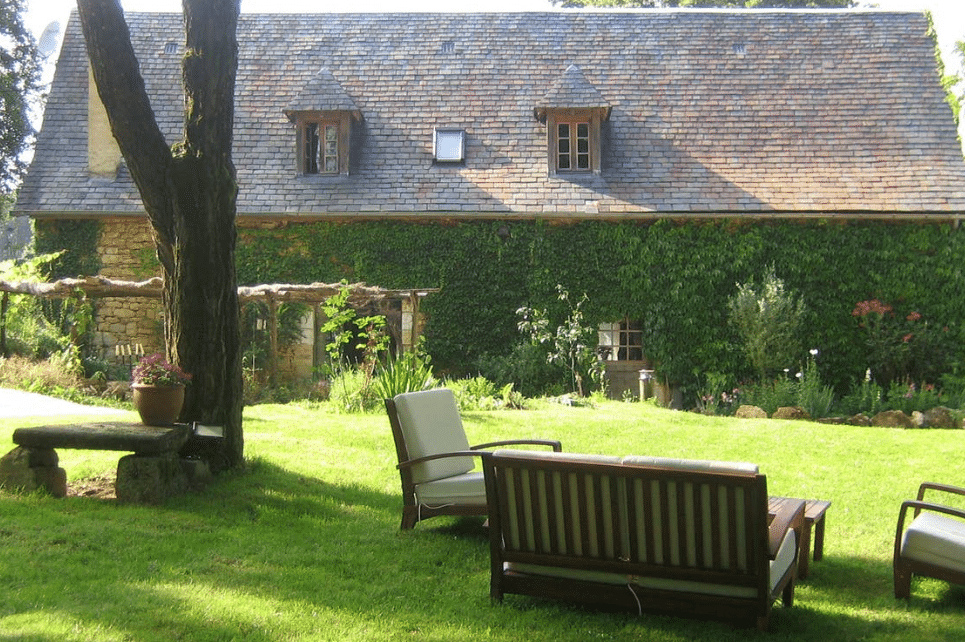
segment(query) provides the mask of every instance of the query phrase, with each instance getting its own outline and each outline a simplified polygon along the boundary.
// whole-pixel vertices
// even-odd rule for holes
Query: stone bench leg
[[[59,457],[53,449],[37,449],[18,446],[0,459],[0,485],[9,490],[18,489],[29,492],[43,489],[55,497],[64,498],[67,492],[66,473],[64,469],[59,467]]]
[[[169,498],[186,492],[189,487],[189,481],[178,456],[173,452],[165,455],[153,456],[129,455],[121,458],[118,464],[116,484],[116,497],[119,502],[150,504],[161,504]]]

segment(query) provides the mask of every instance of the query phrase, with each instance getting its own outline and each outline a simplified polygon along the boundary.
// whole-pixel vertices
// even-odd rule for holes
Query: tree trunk
[[[164,280],[165,342],[168,359],[194,375],[180,419],[224,426],[225,442],[211,462],[217,469],[243,464],[242,383],[238,298],[234,251],[237,184],[231,156],[234,87],[237,64],[236,30],[240,0],[183,0],[187,49],[182,67],[186,102],[184,139],[170,148],[157,125],[144,85],[121,8],[117,0],[79,0],[78,7],[97,91],[105,107],[114,136],[141,195],[151,225]]]

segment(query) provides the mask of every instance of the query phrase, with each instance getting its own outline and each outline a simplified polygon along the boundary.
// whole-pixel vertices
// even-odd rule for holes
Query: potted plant
[[[143,357],[132,372],[133,403],[145,425],[164,426],[173,424],[180,414],[184,402],[185,386],[191,381],[191,374],[184,372],[180,367],[168,362],[162,354],[158,353]]]

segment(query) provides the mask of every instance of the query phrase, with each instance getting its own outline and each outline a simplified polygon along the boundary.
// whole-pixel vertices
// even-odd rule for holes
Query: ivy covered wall
[[[859,301],[875,298],[919,314],[930,322],[945,327],[958,346],[957,362],[962,363],[963,330],[961,309],[965,308],[965,233],[943,224],[897,224],[853,221],[759,222],[732,220],[638,223],[586,222],[556,225],[535,221],[479,221],[446,224],[387,222],[340,223],[316,222],[271,229],[241,229],[238,248],[239,279],[243,283],[361,281],[391,288],[442,287],[442,291],[425,299],[427,346],[438,368],[453,374],[474,374],[481,356],[508,354],[519,340],[515,311],[520,305],[557,309],[555,284],[560,283],[573,293],[589,294],[588,322],[615,321],[627,315],[642,322],[644,347],[660,374],[685,385],[695,384],[708,371],[742,377],[749,374],[733,330],[727,322],[727,301],[740,282],[761,278],[770,264],[788,288],[804,298],[807,309],[803,346],[820,349],[822,378],[843,390],[865,373],[866,336],[851,313]]]
[[[710,371],[738,379],[750,375],[734,331],[727,321],[727,301],[739,283],[761,278],[771,264],[788,289],[803,298],[807,309],[802,346],[819,349],[822,379],[843,391],[866,373],[867,335],[851,312],[859,301],[878,299],[902,314],[914,312],[949,339],[956,351],[950,362],[965,373],[965,266],[965,232],[948,225],[848,221],[766,222],[732,219],[687,222],[583,222],[557,225],[538,221],[469,221],[454,223],[366,222],[350,223],[314,222],[240,228],[237,255],[240,284],[358,281],[395,289],[438,287],[442,291],[424,299],[427,347],[438,370],[455,375],[476,373],[483,358],[508,355],[522,338],[516,329],[516,309],[524,305],[547,308],[562,317],[555,286],[562,283],[572,294],[588,293],[587,321],[594,324],[630,317],[641,322],[646,353],[662,376],[691,387]],[[54,277],[96,273],[102,268],[95,248],[106,224],[89,221],[47,221],[37,225],[38,252],[69,248]],[[151,249],[131,243],[128,250],[142,262]]]

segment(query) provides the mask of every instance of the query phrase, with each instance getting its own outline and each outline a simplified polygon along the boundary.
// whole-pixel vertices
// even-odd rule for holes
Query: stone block
[[[915,426],[910,416],[899,410],[881,411],[873,417],[871,423],[872,426],[881,427],[909,428],[914,428]]]
[[[0,459],[0,485],[9,490],[19,490],[30,492],[42,489],[56,497],[66,497],[66,471],[57,466],[58,458],[54,450],[25,448],[18,446]]]
[[[748,405],[745,404],[740,406],[735,413],[735,417],[740,418],[767,418],[767,413],[762,409],[756,406]]]
[[[771,418],[774,419],[799,420],[807,420],[811,419],[810,415],[802,407],[796,406],[791,407],[780,407],[772,414]]]
[[[172,454],[157,456],[128,455],[120,459],[117,470],[116,489],[116,497],[119,502],[150,504],[160,504],[172,497],[186,492],[188,488],[188,478],[177,455]]]
[[[962,427],[962,422],[956,420],[952,412],[947,407],[939,406],[925,411],[923,414],[924,427],[950,429]]]

